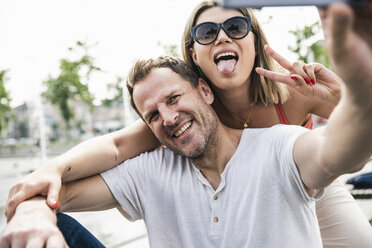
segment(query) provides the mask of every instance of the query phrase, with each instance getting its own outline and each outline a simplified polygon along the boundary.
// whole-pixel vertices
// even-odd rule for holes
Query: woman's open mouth
[[[214,62],[216,63],[218,71],[224,74],[229,74],[233,72],[235,68],[237,62],[239,58],[237,54],[233,52],[224,52],[219,54],[215,57]]]

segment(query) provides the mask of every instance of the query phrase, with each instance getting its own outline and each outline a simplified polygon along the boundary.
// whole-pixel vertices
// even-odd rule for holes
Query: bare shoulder
[[[286,102],[282,104],[283,109],[286,116],[290,124],[299,125],[301,125],[306,122],[309,117],[309,115],[313,106],[312,105],[313,103],[306,97],[301,94],[297,91],[291,88],[288,89],[289,92],[289,96]]]

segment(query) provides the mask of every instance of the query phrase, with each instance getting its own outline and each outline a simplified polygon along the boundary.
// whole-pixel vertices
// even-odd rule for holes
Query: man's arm
[[[68,212],[91,211],[104,210],[109,209],[120,206],[112,194],[109,188],[100,175],[97,175],[84,179],[64,184],[63,183],[59,197],[60,205],[57,212]]]
[[[372,154],[372,108],[368,111],[363,110],[351,101],[343,100],[342,98],[342,102],[337,106],[329,119],[326,127],[316,129],[299,137],[295,144],[294,151],[294,158],[299,170],[302,180],[307,187],[311,189],[317,189],[322,188],[328,185],[339,176],[346,173],[350,173],[358,171],[364,166]]]
[[[331,55],[335,70],[344,81],[341,99],[331,116],[326,127],[314,130],[300,137],[296,142],[294,150],[294,157],[304,183],[308,188],[315,189],[326,186],[341,174],[354,172],[360,170],[372,154],[372,32],[368,31],[372,22],[372,1],[369,1],[368,5],[362,9],[354,10],[344,4],[334,4],[326,10],[320,10],[321,16],[326,37],[327,48]]]
[[[23,202],[17,207],[14,215],[7,225],[0,240],[0,248],[8,247],[12,244],[21,244],[21,247],[67,247],[62,235],[56,225],[56,218],[55,211],[50,209],[47,205],[44,197],[36,197]],[[68,183],[62,186],[59,198],[60,206],[58,211],[80,211],[103,210],[119,206],[105,182],[99,175],[74,182]]]

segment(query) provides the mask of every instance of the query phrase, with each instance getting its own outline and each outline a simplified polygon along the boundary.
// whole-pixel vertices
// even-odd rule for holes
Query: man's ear
[[[206,102],[208,104],[212,104],[214,100],[214,95],[210,87],[204,79],[200,78],[199,79],[199,83],[198,87],[200,91],[200,93],[202,97]]]
[[[197,58],[196,54],[193,49],[194,48],[189,48],[189,51],[190,55],[192,58],[195,64],[198,66]]]

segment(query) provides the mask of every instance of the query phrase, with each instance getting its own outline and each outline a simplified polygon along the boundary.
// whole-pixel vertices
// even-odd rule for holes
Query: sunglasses
[[[240,16],[230,18],[222,23],[207,22],[201,23],[191,28],[191,35],[196,42],[202,45],[206,45],[210,44],[216,40],[221,28],[222,28],[229,37],[233,39],[241,39],[248,35],[249,31],[251,27],[251,21],[250,17]]]

